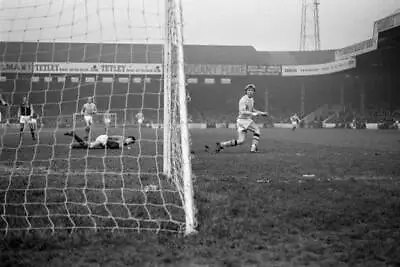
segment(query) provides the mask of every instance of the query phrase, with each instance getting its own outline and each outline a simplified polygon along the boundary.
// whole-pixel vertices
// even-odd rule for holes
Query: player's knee
[[[239,134],[237,141],[236,139],[237,145],[240,145],[244,143],[245,141],[245,132],[241,132],[243,133]]]
[[[85,131],[88,132],[90,131],[90,126],[86,126]]]
[[[244,138],[240,138],[236,140],[236,142],[237,140],[236,145],[242,145],[245,141],[245,139]]]

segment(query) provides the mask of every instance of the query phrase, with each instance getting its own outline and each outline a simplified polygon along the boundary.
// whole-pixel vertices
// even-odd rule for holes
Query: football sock
[[[88,126],[85,128],[86,136],[89,137],[90,129],[90,127]]]
[[[31,135],[33,140],[34,138],[35,140],[35,133],[34,129],[30,129]]]
[[[252,140],[252,146],[258,147],[257,146],[259,142],[260,136],[258,133],[254,133]]]

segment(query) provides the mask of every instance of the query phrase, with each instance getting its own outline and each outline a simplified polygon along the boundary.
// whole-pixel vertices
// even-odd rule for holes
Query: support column
[[[301,86],[301,100],[299,101],[301,101],[300,105],[301,103],[300,110],[301,116],[304,116],[305,114],[305,93],[306,95],[305,89],[305,85],[303,80],[302,79]]]
[[[360,111],[361,115],[365,116],[365,83],[364,79],[360,77],[359,81],[360,85]]]
[[[393,102],[394,102],[393,98],[392,97],[393,93],[392,95],[392,82],[393,82],[392,78],[393,76],[391,70],[389,70],[388,73],[388,97],[390,113],[392,113],[394,111],[394,107],[395,107]]]
[[[343,112],[344,110],[345,112],[345,97],[344,93],[345,87],[346,79],[344,76],[343,81],[341,85],[340,92],[340,104]]]
[[[265,112],[269,112],[269,91],[267,86],[265,89],[265,100],[264,98],[265,102],[265,106],[264,110]]]

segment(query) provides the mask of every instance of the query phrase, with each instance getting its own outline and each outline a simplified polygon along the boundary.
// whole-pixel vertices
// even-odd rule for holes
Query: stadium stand
[[[274,117],[276,122],[285,122],[291,114],[296,112],[302,115],[306,123],[312,123],[317,120],[330,122],[351,121],[357,116],[375,124],[379,121],[395,119],[391,114],[400,109],[399,70],[397,59],[400,55],[400,28],[389,21],[395,14],[376,22],[377,45],[376,49],[368,49],[365,53],[357,51],[364,43],[368,45],[370,40],[341,49],[339,53],[356,52],[356,67],[341,69],[327,73],[287,76],[283,75],[282,66],[302,66],[308,68],[317,64],[321,68],[335,62],[338,51],[274,52],[258,51],[250,46],[222,46],[188,45],[184,47],[188,82],[187,88],[190,99],[188,107],[192,122],[203,122],[209,124],[234,122],[237,110],[237,102],[243,91],[244,85],[250,82],[257,85],[256,104],[261,111],[267,109]],[[19,103],[23,95],[30,92],[33,103],[41,116],[46,117],[70,114],[77,111],[87,96],[95,95],[99,110],[109,109],[113,112],[126,108],[126,103],[133,107],[150,107],[146,117],[151,120],[159,115],[161,89],[160,76],[154,75],[91,75],[83,73],[79,75],[66,75],[64,83],[60,74],[7,73],[4,68],[1,72],[2,79],[0,86],[12,104]],[[54,62],[131,63],[161,63],[163,53],[161,45],[70,43],[34,43],[0,42],[0,51],[3,63],[12,62]],[[145,103],[141,103],[142,98],[136,97],[146,89]],[[9,116],[15,117],[16,111],[12,105]],[[79,102],[75,97],[79,92]],[[80,84],[73,79],[80,79]]]

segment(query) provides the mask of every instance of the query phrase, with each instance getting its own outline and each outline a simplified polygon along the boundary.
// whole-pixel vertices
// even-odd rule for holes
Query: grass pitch
[[[1,242],[0,265],[5,266],[398,266],[400,262],[400,131],[392,131],[301,129],[295,132],[285,129],[266,129],[262,131],[259,154],[249,154],[249,145],[228,149],[218,154],[204,152],[205,143],[214,148],[215,142],[235,137],[235,131],[230,129],[192,130],[194,157],[192,163],[195,176],[195,192],[199,226],[197,235],[186,237],[167,232],[156,234],[148,232],[117,231],[113,233],[88,230],[78,231],[71,234],[57,231],[53,236],[49,233],[35,233],[23,235],[7,235]],[[99,171],[118,170],[127,166],[134,170],[138,165],[129,165],[139,150],[127,150],[126,164],[114,163],[98,166],[91,166]],[[1,160],[4,165],[14,154],[14,138],[5,136]],[[60,146],[60,152],[49,154],[60,160],[59,169],[65,168],[65,153]],[[45,132],[40,141],[52,145],[55,139]],[[152,139],[156,136],[152,130],[144,130],[143,139]],[[57,144],[68,143],[61,133],[57,133]],[[86,150],[72,152],[78,158],[86,155]],[[78,170],[83,168],[77,161],[69,166]],[[150,169],[156,166],[154,160],[143,165]],[[25,149],[35,149],[28,144],[28,139]],[[21,156],[29,158],[29,154],[25,151]],[[4,176],[0,185],[3,190]]]

